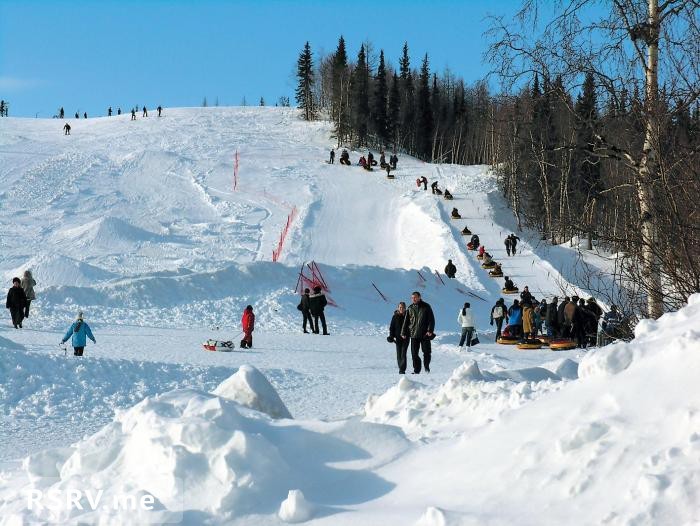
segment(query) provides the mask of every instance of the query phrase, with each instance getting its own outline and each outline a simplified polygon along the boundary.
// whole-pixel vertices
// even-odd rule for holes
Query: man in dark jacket
[[[399,374],[405,374],[407,363],[407,351],[410,339],[402,336],[401,333],[407,314],[406,310],[406,306],[404,302],[400,302],[397,309],[394,314],[390,323],[388,340],[395,343],[397,362],[399,370]]]
[[[452,279],[455,278],[456,274],[456,267],[453,263],[451,259],[449,259],[444,271],[447,276],[447,277]]]
[[[325,318],[324,309],[327,304],[327,300],[320,286],[316,286],[314,289],[314,293],[309,296],[309,305],[310,313],[313,317],[312,329],[315,334],[319,334],[319,327],[318,323],[320,318],[324,335],[328,335],[327,327]]]
[[[509,236],[508,235],[505,239],[504,243],[506,248],[507,254],[509,256],[511,256],[511,237]]]
[[[335,154],[335,150],[333,149],[330,150],[330,155],[329,162],[330,164],[334,164]]]
[[[546,314],[547,332],[548,336],[556,336],[559,334],[558,311],[558,297],[555,296],[552,301],[548,306]]]
[[[423,301],[419,292],[415,291],[412,294],[412,304],[408,309],[407,314],[401,332],[402,337],[410,338],[412,358],[414,374],[419,374],[421,371],[421,361],[419,352],[422,348],[423,356],[423,364],[426,372],[430,373],[431,347],[431,340],[434,335],[435,318],[431,306]]]
[[[564,311],[566,306],[570,301],[570,297],[566,296],[562,302],[557,309],[557,320],[559,331],[558,336],[566,338],[570,337],[570,324],[567,323]]]
[[[490,318],[490,324],[493,325],[495,320],[497,329],[496,336],[496,340],[497,342],[501,335],[502,326],[504,319],[508,322],[508,315],[506,306],[503,298],[499,298],[494,306],[491,311]]]
[[[420,181],[423,185],[424,187],[424,191],[427,191],[427,185],[428,181],[426,177],[425,176],[421,176]]]
[[[298,308],[302,313],[303,317],[303,332],[308,334],[307,327],[307,321],[310,326],[313,332],[314,326],[310,312],[310,299],[309,295],[310,291],[308,288],[305,288],[304,293],[301,298]]]
[[[516,255],[516,251],[517,243],[520,239],[519,237],[515,236],[515,234],[511,234],[510,236],[511,240],[511,251],[512,255]]]
[[[12,279],[13,286],[9,289],[6,301],[6,308],[10,310],[13,325],[15,329],[22,328],[22,324],[23,316],[27,301],[25,293],[21,286],[21,281],[17,276]]]
[[[533,303],[533,299],[532,295],[529,291],[529,287],[527,286],[526,285],[520,295],[521,299],[521,303]]]

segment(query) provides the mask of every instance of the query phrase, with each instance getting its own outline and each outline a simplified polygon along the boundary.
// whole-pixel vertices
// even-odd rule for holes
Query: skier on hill
[[[96,345],[96,340],[93,335],[89,326],[83,319],[83,312],[79,312],[76,320],[69,328],[61,341],[61,344],[65,343],[69,338],[71,338],[75,356],[83,356],[83,352],[88,338]]]
[[[160,105],[157,107],[158,117],[161,117],[162,112],[162,108]]]
[[[340,156],[340,164],[350,166],[351,164],[348,151],[344,148]]]
[[[314,330],[314,325],[311,317],[310,310],[310,300],[309,296],[310,290],[307,288],[305,288],[299,304],[297,307],[298,310],[302,312],[303,318],[303,332],[307,334],[310,332],[307,329],[307,321],[312,331]]]
[[[469,349],[471,346],[472,336],[475,329],[474,315],[470,307],[470,303],[466,302],[461,310],[459,310],[457,320],[461,328],[461,335],[459,343],[459,348],[464,347],[465,341]]]
[[[518,336],[522,336],[523,326],[523,312],[522,308],[519,304],[519,300],[515,299],[513,305],[508,309],[509,325],[511,334],[516,337]]]
[[[245,309],[241,319],[242,327],[244,335],[240,343],[241,348],[252,348],[252,334],[254,330],[255,319],[255,315],[253,311],[253,307],[251,305],[247,305]]]
[[[447,276],[447,277],[452,279],[455,278],[456,274],[456,267],[453,263],[451,259],[448,259],[448,262],[444,270],[444,271]]]
[[[131,119],[132,121],[136,120],[136,112],[135,108],[132,108],[131,113]]]
[[[63,107],[61,107],[59,111],[59,117],[60,119],[64,119],[65,112]]]
[[[506,248],[507,254],[509,256],[511,256],[512,244],[511,237],[509,236],[508,235],[505,239],[504,243]]]
[[[330,151],[330,157],[329,162],[330,164],[334,164],[335,155],[335,151],[336,150],[332,149]]]
[[[493,325],[495,320],[496,326],[496,342],[501,335],[502,325],[505,318],[507,324],[508,322],[508,315],[506,306],[503,298],[499,298],[494,306],[491,311],[490,318],[490,325],[494,326]]]
[[[148,117],[148,114],[147,109],[144,104],[142,111],[142,117]]]
[[[323,335],[329,335],[327,328],[324,310],[328,302],[326,297],[322,292],[322,288],[319,286],[314,286],[314,293],[309,296],[310,312],[313,317],[313,331],[315,334],[319,334],[319,319],[320,319],[323,331]]]
[[[108,116],[111,117],[112,115],[112,110],[111,105],[108,109]]]
[[[26,295],[21,286],[21,281],[18,277],[14,277],[12,281],[12,286],[8,292],[6,302],[6,308],[10,310],[12,322],[15,329],[21,328],[27,301]]]
[[[405,374],[407,363],[407,352],[409,343],[409,339],[401,335],[401,331],[407,315],[406,309],[406,305],[404,302],[400,302],[397,307],[397,309],[394,313],[391,320],[389,330],[389,336],[387,340],[394,343],[396,348],[396,357],[399,370],[399,374]]]
[[[426,177],[425,176],[421,176],[420,181],[423,185],[424,187],[424,191],[427,191],[427,185],[428,181]]]
[[[413,368],[413,374],[420,374],[421,368],[420,349],[423,353],[423,365],[427,373],[430,373],[431,349],[431,341],[434,336],[435,319],[431,306],[422,300],[419,292],[415,290],[412,294],[412,305],[408,307],[407,314],[401,330],[402,337],[406,338],[410,337]]]
[[[64,125],[63,129],[64,131],[64,135],[70,135],[71,126],[66,122]]]
[[[23,276],[21,280],[21,286],[25,293],[26,298],[26,302],[24,314],[24,319],[29,317],[30,304],[36,298],[34,288],[36,286],[36,282],[33,277],[31,271],[25,269]]]

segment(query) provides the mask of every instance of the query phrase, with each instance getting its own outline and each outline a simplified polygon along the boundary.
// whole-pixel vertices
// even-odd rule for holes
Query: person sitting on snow
[[[475,250],[479,247],[480,243],[479,236],[475,234],[473,234],[471,239],[470,242],[474,250]]]
[[[468,227],[469,226],[465,226],[462,231],[462,234],[465,235],[470,235],[471,233],[471,232]]]
[[[358,165],[364,168],[368,167],[367,166],[367,161],[365,157],[363,156],[361,156],[358,162]]]
[[[483,261],[482,265],[490,265],[493,263],[493,259],[491,255],[487,252],[484,252]]]
[[[502,275],[502,265],[497,263],[491,272],[492,275]]]
[[[451,217],[454,219],[460,219],[461,217],[461,215],[459,213],[457,208],[453,208],[451,213]]]
[[[433,194],[436,194],[438,189],[438,181],[433,181],[435,182],[431,183],[431,190]]]
[[[453,198],[452,194],[450,193],[448,189],[445,189],[444,194],[444,199],[448,200],[452,200]]]
[[[340,156],[340,161],[339,159],[340,164],[350,166],[351,164],[348,151],[344,148]]]
[[[516,290],[514,283],[510,278],[511,277],[506,276],[505,279],[504,289],[508,291],[511,291]]]

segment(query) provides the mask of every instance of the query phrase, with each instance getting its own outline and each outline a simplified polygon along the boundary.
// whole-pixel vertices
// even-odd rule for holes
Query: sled
[[[484,269],[490,269],[495,267],[496,265],[495,261],[490,263],[484,263],[480,266]]]
[[[451,219],[455,220],[462,219],[462,217],[460,216],[451,216]]]
[[[204,350],[208,351],[221,352],[232,352],[235,348],[233,341],[222,341],[218,340],[208,339],[203,345]]]
[[[451,196],[444,196],[444,199],[447,200],[453,200],[453,196],[449,195]]]
[[[504,276],[505,275],[501,272],[502,273],[496,273],[492,271],[490,271],[489,274],[490,277],[495,278],[499,278]]]
[[[519,343],[519,338],[511,336],[502,336],[498,338],[497,342],[498,344],[507,345],[514,345]]]
[[[460,233],[463,235],[472,235],[472,232],[469,230],[464,231],[464,230]]]
[[[573,340],[567,339],[554,339],[549,342],[549,346],[551,350],[568,350],[575,349],[577,345]]]
[[[478,260],[483,260],[484,256],[483,254],[477,254],[477,256],[476,256]]]
[[[388,177],[386,178],[391,179],[395,179],[395,176],[390,174],[386,176]]]
[[[543,345],[543,343],[538,339],[530,339],[518,344],[517,348],[522,350],[535,349],[540,349]]]
[[[514,289],[508,290],[504,288],[502,289],[502,293],[505,294],[516,294],[520,291],[519,290],[516,286]]]

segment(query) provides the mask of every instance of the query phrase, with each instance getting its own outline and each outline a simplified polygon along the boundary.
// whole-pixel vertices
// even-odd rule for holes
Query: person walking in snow
[[[515,236],[515,234],[511,234],[510,236],[511,240],[511,255],[516,255],[517,242],[521,239],[519,237]]]
[[[490,318],[490,325],[493,326],[496,322],[496,337],[495,339],[497,342],[501,335],[502,325],[505,318],[507,324],[508,322],[508,315],[506,306],[503,298],[499,298],[494,306],[491,311]]]
[[[410,340],[402,335],[401,333],[407,314],[405,302],[400,302],[392,317],[389,328],[389,336],[387,340],[394,343],[396,348],[396,353],[397,363],[399,370],[399,374],[405,374],[407,363],[407,352]]]
[[[147,109],[144,104],[142,112],[142,117],[148,117],[148,114]]]
[[[335,151],[336,150],[332,149],[330,151],[330,157],[329,162],[330,164],[334,164],[335,155]]]
[[[420,181],[423,185],[424,187],[424,191],[427,191],[427,186],[428,180],[425,176],[421,176]]]
[[[24,313],[24,318],[29,318],[30,303],[36,298],[34,288],[36,286],[36,282],[33,277],[30,270],[25,270],[23,276],[21,280],[21,286],[25,293],[26,299],[26,303]]]
[[[475,328],[474,316],[469,302],[465,302],[463,308],[459,310],[457,320],[461,328],[461,335],[459,343],[459,347],[462,348],[466,342],[468,348],[471,347],[472,336],[474,332]]]
[[[456,267],[453,263],[451,259],[448,259],[448,262],[444,270],[444,271],[448,278],[453,279],[455,278],[456,274]]]
[[[117,115],[121,115],[122,112],[120,106],[117,111]]]
[[[162,107],[159,105],[157,108],[158,115],[156,116],[161,117],[162,111]]]
[[[64,135],[70,135],[71,126],[66,122],[64,125],[63,130],[64,128]]]
[[[64,119],[65,114],[64,109],[62,106],[59,111],[59,117],[60,119]]]
[[[506,248],[507,254],[509,256],[511,256],[512,243],[510,235],[509,237],[508,235],[505,239],[504,243]]]
[[[132,108],[131,113],[131,119],[132,121],[136,120],[136,112],[135,108]]]
[[[438,189],[438,182],[437,180],[432,183],[431,184],[431,188],[432,194],[436,194]]]
[[[422,300],[420,293],[417,291],[412,292],[412,305],[408,307],[407,314],[401,332],[402,337],[410,339],[413,369],[413,374],[420,374],[421,370],[421,361],[419,352],[422,350],[423,354],[423,360],[422,364],[426,372],[430,373],[431,349],[431,341],[434,336],[435,319],[431,306]]]
[[[111,105],[108,109],[108,117],[111,117],[112,115],[112,110]]]
[[[327,328],[324,310],[326,305],[328,304],[326,296],[322,292],[322,288],[319,286],[314,286],[314,293],[309,296],[310,313],[313,318],[313,322],[312,329],[315,334],[319,334],[319,319],[320,319],[323,331],[322,335],[329,335]]]
[[[310,300],[309,295],[310,291],[309,288],[305,288],[299,304],[297,307],[298,310],[302,312],[303,318],[303,333],[308,334],[307,327],[307,321],[310,327],[313,332],[314,326],[310,312]]]
[[[241,348],[252,348],[253,341],[252,336],[253,330],[254,332],[255,316],[252,305],[248,305],[245,309],[241,319],[242,327],[244,335],[240,343]]]
[[[6,302],[6,308],[10,310],[12,322],[15,329],[22,328],[22,322],[26,305],[26,295],[21,286],[21,279],[15,276],[12,281],[12,286],[8,292]]]
[[[570,297],[566,296],[565,295],[564,299],[557,309],[557,322],[559,330],[560,331],[556,334],[561,337],[566,338],[570,337],[570,325],[567,321],[565,314],[565,309],[570,301]]]
[[[555,296],[549,304],[545,315],[547,335],[550,336],[555,336],[559,334],[559,328],[557,312],[558,312],[558,297]]]
[[[515,299],[513,304],[508,310],[509,324],[511,335],[515,337],[522,336],[523,326],[522,308],[519,304],[519,300]]]
[[[88,338],[96,345],[96,341],[89,326],[83,319],[83,312],[79,312],[75,322],[70,327],[61,341],[62,345],[70,338],[71,338],[75,356],[83,356],[83,352]]]
[[[83,117],[85,119],[89,118],[88,117],[86,112],[84,112]]]

